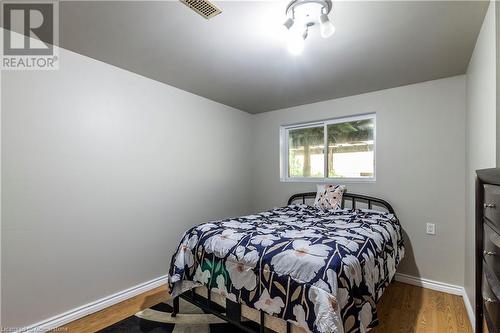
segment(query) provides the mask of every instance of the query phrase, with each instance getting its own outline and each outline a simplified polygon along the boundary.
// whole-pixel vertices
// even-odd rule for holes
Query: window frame
[[[377,131],[376,112],[370,113],[351,116],[347,116],[339,117],[316,121],[289,124],[280,126],[280,182],[316,183],[372,183],[376,181],[377,167],[376,159],[377,153]],[[365,120],[367,119],[373,119],[374,124],[373,139],[373,156],[374,171],[372,177],[328,177],[328,157],[326,153],[328,150],[328,134],[327,129],[328,125],[360,120]],[[288,134],[290,130],[315,127],[321,127],[322,125],[324,129],[324,146],[323,150],[324,154],[324,177],[289,177],[289,145]]]

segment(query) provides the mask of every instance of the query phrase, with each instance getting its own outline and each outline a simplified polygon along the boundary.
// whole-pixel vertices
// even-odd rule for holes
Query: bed
[[[289,200],[287,206],[255,214],[201,224],[186,231],[172,259],[169,275],[170,294],[174,297],[174,317],[178,311],[178,301],[180,297],[225,320],[248,332],[264,332],[265,328],[280,332],[348,333],[353,332],[366,332],[378,324],[376,305],[389,283],[393,280],[397,266],[404,256],[404,246],[400,224],[391,205],[382,199],[356,194],[344,193],[341,210],[322,211],[306,203],[307,199],[315,197],[316,192],[294,194]]]

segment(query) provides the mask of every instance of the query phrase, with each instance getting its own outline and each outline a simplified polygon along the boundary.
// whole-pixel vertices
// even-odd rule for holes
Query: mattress
[[[405,254],[400,223],[393,214],[370,210],[341,210],[323,211],[308,205],[290,205],[256,214],[201,224],[186,231],[172,259],[169,275],[170,289],[174,297],[190,289],[200,286],[205,286],[229,299],[291,322],[303,328],[306,332],[335,333],[365,332],[377,325],[376,303],[395,274],[397,266]]]

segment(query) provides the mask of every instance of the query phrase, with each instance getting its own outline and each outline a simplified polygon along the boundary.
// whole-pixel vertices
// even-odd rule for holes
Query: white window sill
[[[314,183],[338,184],[361,183],[376,183],[376,177],[372,178],[281,178],[280,181],[287,183]]]

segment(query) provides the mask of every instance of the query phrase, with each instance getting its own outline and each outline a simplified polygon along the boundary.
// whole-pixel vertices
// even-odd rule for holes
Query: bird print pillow
[[[315,199],[314,206],[324,211],[331,210],[338,210],[342,208],[342,200],[343,194],[347,188],[343,185],[326,184],[328,185],[317,185],[317,194]]]

